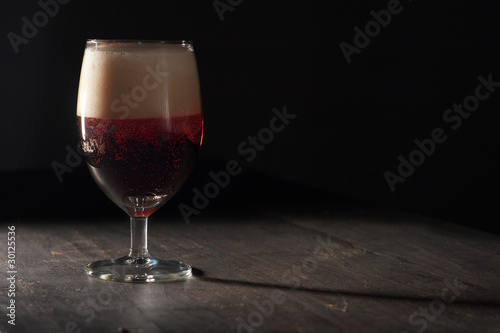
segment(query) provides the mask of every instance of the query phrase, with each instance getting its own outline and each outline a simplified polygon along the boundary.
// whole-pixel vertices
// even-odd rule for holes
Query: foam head
[[[77,108],[77,115],[85,117],[120,119],[171,117],[197,114],[201,113],[201,104],[198,75],[194,52],[191,44],[186,43],[97,41],[88,41],[83,60],[79,88]]]

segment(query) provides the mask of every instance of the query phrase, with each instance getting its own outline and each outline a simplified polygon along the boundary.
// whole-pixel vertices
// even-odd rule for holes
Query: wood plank
[[[45,332],[118,332],[120,327],[129,332],[267,332],[415,332],[426,325],[425,332],[496,332],[500,329],[500,242],[499,236],[406,214],[366,211],[361,213],[308,215],[275,213],[257,218],[201,217],[198,222],[187,225],[179,220],[168,221],[152,219],[150,225],[150,251],[163,258],[178,258],[196,267],[196,276],[186,282],[165,284],[131,284],[102,281],[83,275],[83,265],[89,261],[124,255],[128,247],[128,221],[101,221],[91,224],[80,221],[29,221],[17,222],[18,273],[16,302],[18,315],[15,329],[6,323],[5,317],[0,323],[0,332],[31,332],[34,326]],[[449,305],[439,300],[444,289],[448,298],[456,297]],[[8,301],[4,284],[0,298],[2,305]],[[428,319],[418,314],[419,309],[430,311]],[[0,269],[6,273],[6,263],[3,255]],[[447,282],[465,289],[456,289],[456,296]],[[5,249],[5,239],[2,235],[1,244]],[[441,313],[432,316],[432,309]],[[4,222],[1,230],[7,230]]]

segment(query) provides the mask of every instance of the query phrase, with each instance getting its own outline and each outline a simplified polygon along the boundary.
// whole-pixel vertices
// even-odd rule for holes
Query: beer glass
[[[91,175],[102,191],[117,205],[130,216],[131,246],[128,255],[117,259],[96,261],[87,265],[85,269],[87,274],[106,280],[129,282],[148,282],[181,280],[191,276],[191,266],[179,261],[159,259],[149,254],[147,247],[147,235],[148,217],[170,199],[181,187],[192,170],[202,141],[203,123],[198,75],[192,42],[180,41],[98,40],[87,40],[82,66],[77,103],[77,118],[80,144]]]

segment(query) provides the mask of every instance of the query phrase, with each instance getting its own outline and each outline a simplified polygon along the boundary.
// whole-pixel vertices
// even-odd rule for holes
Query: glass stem
[[[129,256],[142,258],[149,257],[149,254],[147,248],[147,236],[148,218],[136,217],[130,217],[131,240],[131,244]]]

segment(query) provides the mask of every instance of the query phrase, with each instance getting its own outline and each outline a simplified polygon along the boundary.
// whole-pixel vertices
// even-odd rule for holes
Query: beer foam
[[[133,44],[121,42],[107,42],[103,44],[97,44],[90,42],[85,50],[81,72],[76,115],[86,117],[116,119],[127,119],[169,117],[201,114],[201,103],[198,74],[195,57],[192,47],[188,44],[150,43]]]

